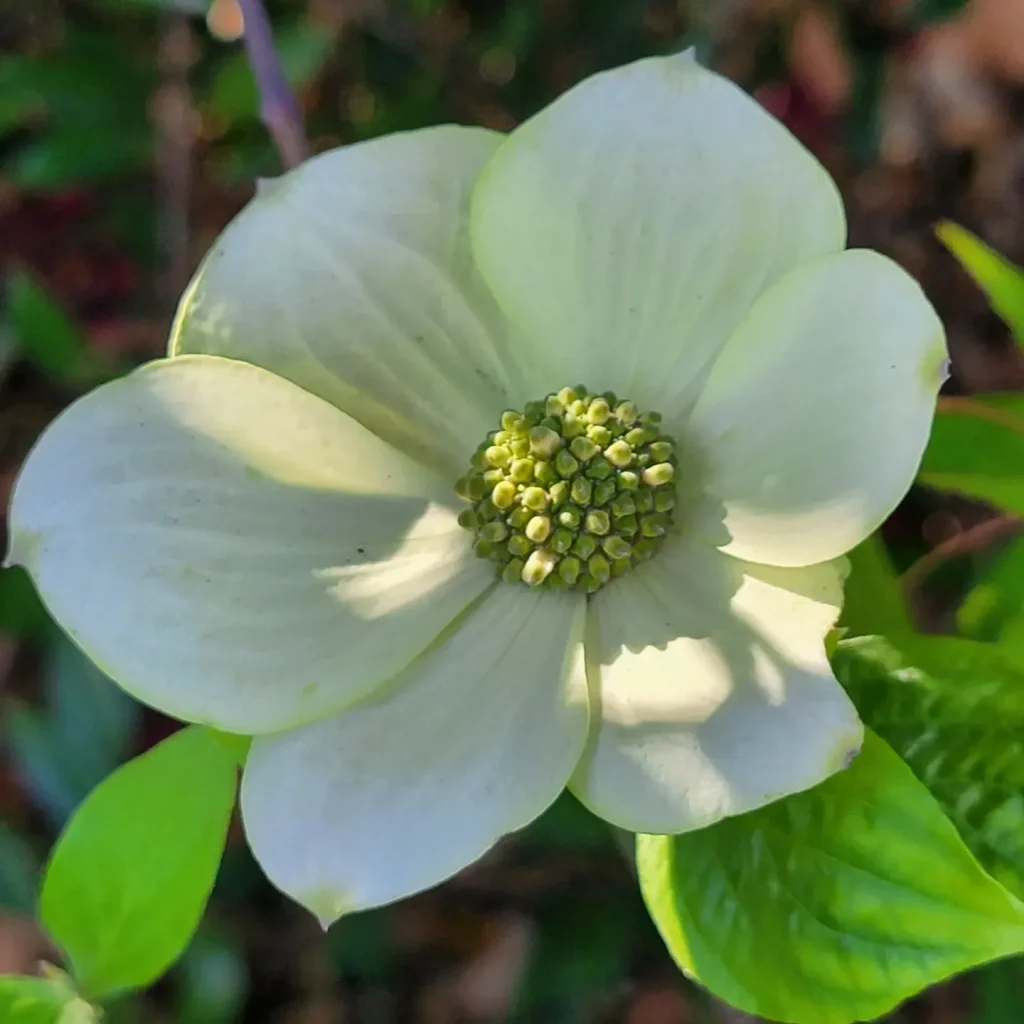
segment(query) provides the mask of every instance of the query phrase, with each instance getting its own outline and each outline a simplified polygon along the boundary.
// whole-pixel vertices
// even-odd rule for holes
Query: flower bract
[[[45,431],[18,478],[11,511],[11,561],[27,566],[56,620],[111,677],[141,700],[182,719],[254,737],[244,772],[241,807],[248,840],[271,881],[327,921],[437,884],[542,813],[567,785],[594,813],[631,832],[684,833],[816,785],[856,756],[863,728],[830,669],[823,643],[841,608],[845,553],[879,526],[910,486],[927,439],[947,356],[941,324],[916,282],[883,255],[845,249],[845,215],[834,184],[818,162],[743,91],[684,56],[643,61],[587,79],[510,134],[444,125],[329,151],[261,188],[212,248],[180,304],[168,356],[83,397]]]

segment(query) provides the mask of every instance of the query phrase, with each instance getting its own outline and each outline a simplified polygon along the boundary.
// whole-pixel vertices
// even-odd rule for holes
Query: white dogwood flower
[[[385,903],[439,882],[539,815],[567,785],[594,813],[627,830],[672,834],[699,828],[817,784],[855,756],[863,729],[826,659],[823,641],[841,608],[843,554],[877,527],[909,488],[926,442],[946,357],[942,326],[914,280],[882,255],[845,249],[843,205],[827,173],[783,128],[736,87],[685,57],[647,60],[588,79],[509,135],[445,125],[331,151],[262,187],[213,247],[181,303],[168,357],[79,399],[43,435],[18,480],[11,510],[11,560],[27,567],[56,620],[106,672],[139,699],[182,719],[254,736],[242,783],[243,822],[254,853],[273,882],[328,922],[345,912]]]

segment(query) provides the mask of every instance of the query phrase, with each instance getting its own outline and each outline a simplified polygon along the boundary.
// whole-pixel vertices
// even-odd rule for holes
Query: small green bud
[[[675,507],[676,501],[675,495],[671,489],[666,489],[662,488],[654,492],[654,507],[657,512],[669,512]]]
[[[652,487],[659,487],[671,483],[674,478],[674,468],[672,464],[663,462],[651,466],[645,469],[643,473],[643,481]]]
[[[488,558],[493,553],[495,546],[493,542],[481,539],[478,539],[474,545],[474,552],[478,558]]]
[[[534,466],[534,478],[539,484],[548,487],[557,481],[558,477],[551,463],[547,461],[537,461]]]
[[[648,560],[658,549],[660,541],[649,538],[645,538],[633,544],[633,555],[637,560],[642,561]]]
[[[606,422],[610,416],[610,412],[609,403],[603,398],[594,398],[591,402],[587,410],[586,417],[590,424],[602,424]]]
[[[579,559],[571,555],[562,559],[558,566],[558,574],[567,584],[571,585],[575,583],[582,570],[582,565]]]
[[[637,490],[640,484],[640,479],[639,474],[630,470],[622,471],[618,476],[618,485],[621,491],[633,491]]]
[[[602,509],[595,509],[590,511],[586,514],[584,522],[585,528],[589,533],[602,536],[608,533],[611,525],[608,513]]]
[[[519,504],[508,516],[507,519],[508,524],[514,529],[523,529],[533,516],[533,512]]]
[[[649,411],[644,413],[640,417],[640,422],[645,426],[657,426],[661,423],[663,418],[661,413],[656,411]]]
[[[573,553],[583,560],[587,560],[596,551],[598,544],[597,540],[589,534],[580,534],[576,539],[571,549]]]
[[[548,496],[544,489],[536,486],[526,488],[521,497],[522,503],[525,507],[537,511],[543,511],[547,508],[548,502]]]
[[[531,481],[533,477],[534,465],[534,460],[527,458],[518,458],[513,460],[509,468],[509,477],[515,483],[525,484]]]
[[[673,445],[669,442],[660,440],[652,443],[649,448],[653,463],[659,463],[666,462],[671,459],[674,453]]]
[[[573,455],[582,462],[587,462],[597,454],[599,449],[597,445],[587,437],[579,436],[572,439],[569,446]]]
[[[545,415],[548,417],[560,417],[564,411],[564,404],[558,395],[551,395],[546,399],[545,406]]]
[[[591,501],[593,484],[583,476],[577,476],[572,481],[570,489],[570,494],[572,499],[577,505],[584,506],[588,505]]]
[[[611,436],[612,439],[616,439],[622,437],[628,429],[617,420],[611,418],[606,425],[606,428]]]
[[[653,508],[653,493],[645,487],[635,493],[635,501],[638,512],[650,512]]]
[[[633,537],[640,529],[638,520],[635,515],[627,515],[617,520],[615,525],[618,532],[625,537]]]
[[[527,538],[535,543],[540,544],[547,540],[551,533],[552,527],[551,519],[543,515],[539,515],[532,518],[526,526],[525,530],[525,534]]]
[[[570,478],[576,474],[579,470],[580,464],[569,450],[563,449],[555,455],[554,464],[554,468],[561,477],[566,478]]]
[[[477,501],[483,498],[489,489],[482,475],[477,473],[469,477],[467,487],[468,493],[472,500]]]
[[[577,588],[582,589],[585,593],[589,594],[597,592],[602,587],[602,582],[588,572],[582,575],[577,583]]]
[[[545,414],[545,401],[535,400],[527,403],[524,409],[524,419],[527,421],[532,421],[531,426],[538,424]]]
[[[505,479],[505,475],[501,469],[490,469],[483,473],[483,479],[486,486],[490,489]]]
[[[652,513],[647,515],[642,516],[640,521],[641,531],[644,537],[653,538],[665,535],[667,521],[665,515],[661,513]]]
[[[516,557],[526,557],[533,549],[531,542],[524,536],[518,533],[513,535],[507,544],[507,549],[512,556]]]
[[[460,526],[466,529],[475,530],[479,524],[478,516],[475,510],[467,508],[462,510],[457,517],[457,521]]]
[[[522,414],[514,410],[506,410],[502,415],[500,420],[502,429],[513,434],[522,427],[523,419]]]
[[[486,449],[479,449],[470,457],[470,465],[475,471],[482,472],[491,468],[486,455]]]
[[[620,469],[629,465],[633,459],[633,450],[626,441],[619,439],[607,447],[604,452],[604,456],[611,464]]]
[[[514,458],[520,459],[528,456],[530,452],[530,445],[529,438],[525,436],[517,436],[510,442],[508,446]]]
[[[603,448],[611,442],[612,436],[610,431],[605,425],[594,425],[587,428],[586,436],[601,448]]]
[[[633,568],[631,558],[624,558],[613,561],[611,569],[612,577],[619,577],[628,573]]]
[[[613,535],[605,538],[602,542],[602,548],[610,559],[614,560],[628,559],[632,552],[632,548],[630,544],[620,536]]]
[[[636,421],[639,416],[637,406],[632,402],[628,401],[624,401],[615,408],[615,415],[618,420],[627,427],[632,426]]]
[[[575,535],[568,529],[560,528],[551,536],[550,546],[557,554],[564,554],[570,550]]]
[[[532,586],[540,586],[555,567],[557,560],[553,553],[544,549],[536,549],[528,558],[521,572],[521,579],[526,583]]]
[[[612,501],[610,506],[612,514],[616,519],[633,514],[636,510],[636,505],[633,496],[628,493],[619,493]]]
[[[514,435],[510,432],[505,430],[501,430],[494,433],[491,438],[493,446],[507,446],[513,439]]]
[[[628,431],[624,436],[625,441],[634,448],[640,447],[646,441],[646,435],[643,427],[634,427]]]
[[[571,530],[578,529],[581,524],[583,515],[582,510],[576,506],[571,504],[566,506],[558,512],[557,518],[560,525]]]
[[[606,505],[616,494],[616,483],[612,480],[602,480],[594,487],[592,499],[593,504],[600,506]]]
[[[530,434],[530,443],[532,453],[543,459],[551,459],[563,446],[563,440],[557,432],[547,426],[542,425],[532,428]]]
[[[615,471],[611,464],[601,455],[598,455],[590,461],[585,472],[588,477],[598,480],[606,479],[614,474]]]
[[[567,409],[563,417],[561,433],[566,439],[572,439],[585,433],[586,425],[579,415]]]
[[[512,454],[509,448],[503,445],[492,445],[486,449],[485,456],[489,466],[501,469],[505,468],[510,462],[512,458]]]
[[[491,493],[491,500],[498,509],[509,509],[515,500],[517,493],[516,486],[511,482],[507,480],[503,480],[494,487]]]
[[[498,519],[485,524],[480,528],[479,537],[483,540],[495,543],[499,543],[505,540],[509,535],[509,530],[506,524]]]
[[[596,553],[587,561],[587,568],[590,575],[603,584],[611,578],[611,566],[607,558],[600,553]]]
[[[550,485],[549,492],[552,508],[557,509],[563,505],[569,499],[570,493],[570,486],[568,481],[560,480]]]
[[[455,483],[455,490],[457,495],[464,500],[468,501],[473,500],[470,493],[470,482],[471,476],[468,474],[458,478]]]
[[[481,523],[488,522],[498,517],[500,513],[490,496],[488,496],[478,503],[476,508],[477,516]]]
[[[522,572],[525,566],[525,561],[521,558],[514,558],[506,564],[501,574],[503,580],[510,583],[519,582],[522,577]]]
[[[578,418],[582,418],[585,414],[587,409],[587,403],[585,397],[579,397],[568,406],[568,411]]]

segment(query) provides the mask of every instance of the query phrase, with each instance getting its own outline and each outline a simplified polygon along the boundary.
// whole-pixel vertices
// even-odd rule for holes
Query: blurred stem
[[[238,0],[243,15],[244,41],[260,98],[260,115],[272,138],[285,168],[295,167],[307,157],[309,152],[301,108],[285,77],[273,39],[271,28],[262,0]]]

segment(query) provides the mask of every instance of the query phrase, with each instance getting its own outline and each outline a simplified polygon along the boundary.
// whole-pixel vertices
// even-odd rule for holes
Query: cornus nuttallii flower
[[[868,251],[846,251],[843,206],[827,173],[788,133],[739,90],[685,56],[642,62],[586,80],[508,136],[468,127],[434,127],[329,152],[261,188],[212,249],[179,306],[169,356],[80,399],[49,428],[28,460],[13,494],[11,559],[28,567],[55,618],[95,661],[136,697],[182,719],[255,736],[244,771],[241,808],[250,845],[272,881],[326,920],[434,885],[540,814],[566,786],[596,814],[632,832],[692,831],[819,783],[857,754],[862,725],[830,670],[822,642],[841,608],[843,554],[876,528],[909,487],[925,445],[946,359],[942,326],[916,284],[891,261]]]

